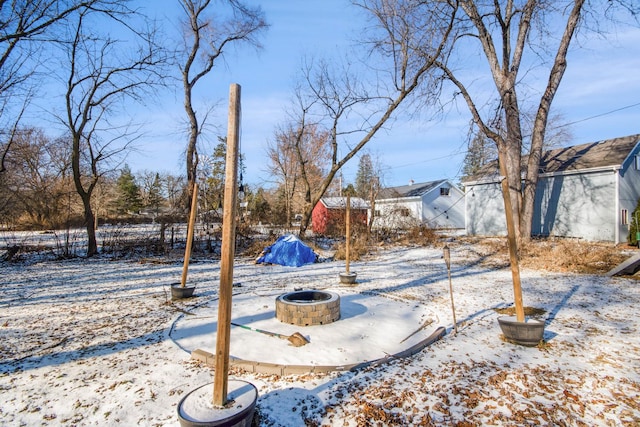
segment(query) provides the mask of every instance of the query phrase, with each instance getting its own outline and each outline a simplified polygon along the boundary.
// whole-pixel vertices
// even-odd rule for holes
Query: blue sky
[[[270,185],[270,178],[265,166],[265,150],[277,126],[284,122],[293,92],[293,85],[303,56],[326,57],[351,45],[361,27],[361,19],[344,0],[262,0],[261,4],[271,27],[262,40],[264,49],[258,52],[244,48],[227,52],[226,63],[221,63],[198,88],[198,102],[217,105],[213,121],[220,128],[208,134],[214,143],[217,135],[225,135],[229,85],[236,82],[242,86],[242,151],[246,158],[245,182],[255,185]],[[553,106],[555,112],[561,113],[566,123],[573,123],[570,127],[574,138],[570,144],[586,143],[640,132],[640,30],[621,28],[615,36],[607,39],[581,39],[584,49],[570,53],[568,68]],[[460,105],[440,121],[429,121],[423,118],[408,119],[400,118],[393,127],[380,133],[367,147],[368,152],[379,158],[384,168],[384,180],[387,185],[404,185],[411,179],[421,182],[445,178],[455,181],[459,179],[466,146],[465,140],[469,118],[466,106]],[[138,144],[139,152],[130,154],[128,162],[134,171],[157,170],[179,174],[184,168],[181,155],[187,141],[182,129],[184,117],[180,87],[174,95],[165,96],[148,111],[142,113],[149,123],[147,134]],[[344,182],[354,182],[358,160],[356,156],[344,170]]]

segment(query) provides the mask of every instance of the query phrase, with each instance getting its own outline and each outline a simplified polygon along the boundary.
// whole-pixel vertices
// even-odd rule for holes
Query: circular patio
[[[359,293],[352,290],[332,289],[340,298],[340,319],[327,324],[303,326],[280,322],[275,315],[275,300],[281,293],[234,295],[233,300],[230,353],[232,364],[240,365],[249,370],[287,373],[287,368],[293,373],[323,370],[342,370],[373,363],[395,357],[401,357],[413,354],[444,334],[444,328],[439,327],[438,315],[427,307],[414,301],[406,301],[371,293]],[[207,356],[215,354],[217,321],[217,299],[177,318],[170,332],[170,336],[179,347],[208,363]],[[308,344],[298,347],[292,346],[287,337],[299,332],[308,340]]]

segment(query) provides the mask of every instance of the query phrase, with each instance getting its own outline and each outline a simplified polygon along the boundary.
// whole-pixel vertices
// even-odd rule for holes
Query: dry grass
[[[624,245],[616,245],[604,243],[587,242],[574,239],[539,239],[526,243],[520,249],[520,266],[526,268],[556,272],[562,272],[586,274],[599,274],[606,273],[629,257],[629,252],[631,248]],[[484,263],[494,266],[503,267],[509,265],[509,259],[506,239],[493,238],[474,239],[475,249],[485,257]]]
[[[433,229],[423,226],[418,226],[420,227],[415,227],[408,230],[407,233],[400,235],[396,242],[396,243],[405,245],[409,245],[432,246],[437,243],[440,237],[437,232]]]
[[[546,312],[544,309],[526,306],[527,307],[523,307],[525,316],[535,317],[539,317],[543,316]],[[510,316],[515,316],[515,307],[507,307],[505,308],[496,308],[493,310],[500,314]]]
[[[602,244],[585,242],[568,239],[561,240],[549,240],[533,241],[523,246],[521,252],[522,266],[530,268],[562,272],[587,273],[595,274],[600,273],[606,273],[629,257],[628,253],[624,254],[625,248],[615,246],[611,244]]]
[[[246,256],[250,257],[257,258],[262,255],[263,252],[266,247],[272,245],[277,240],[278,236],[273,235],[268,237],[264,239],[253,239],[248,246],[244,248],[241,252],[242,256]]]
[[[357,261],[359,260],[370,251],[371,245],[365,236],[360,236],[350,242],[350,261]],[[334,260],[346,260],[346,242],[343,241],[335,245],[335,249]]]

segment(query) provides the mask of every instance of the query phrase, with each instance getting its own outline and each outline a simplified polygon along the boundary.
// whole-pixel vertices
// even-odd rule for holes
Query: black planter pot
[[[349,284],[351,285],[356,283],[356,279],[357,273],[348,273],[344,272],[339,274],[340,278],[340,283],[343,284]]]
[[[255,386],[248,382],[240,380],[229,380],[227,386],[227,401],[230,402],[225,408],[214,408],[212,403],[213,395],[213,383],[206,384],[190,392],[179,402],[177,410],[181,427],[251,427],[258,394]]]
[[[509,342],[530,347],[535,347],[543,340],[545,323],[544,321],[532,319],[527,319],[523,322],[518,322],[515,316],[505,316],[497,318],[505,339]]]
[[[188,298],[192,297],[195,289],[195,285],[185,285],[183,288],[180,283],[172,283],[171,286],[171,294],[173,300],[180,299]]]

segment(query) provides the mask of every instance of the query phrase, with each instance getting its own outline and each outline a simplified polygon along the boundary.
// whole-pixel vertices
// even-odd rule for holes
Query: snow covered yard
[[[635,426],[640,424],[640,323],[637,314],[640,303],[638,280],[522,269],[525,306],[544,309],[547,322],[544,344],[532,349],[502,342],[495,309],[510,306],[513,294],[509,268],[485,262],[486,255],[467,242],[451,244],[453,288],[459,331],[454,335],[446,267],[441,257],[443,248],[391,247],[350,267],[359,274],[356,291],[422,305],[434,318],[431,327],[446,326],[446,337],[412,357],[353,372],[291,376],[252,374],[234,370],[231,376],[249,380],[259,389],[257,417],[260,426],[503,425]],[[0,424],[13,426],[68,425],[178,426],[176,407],[182,395],[213,379],[210,369],[194,361],[169,335],[176,321],[210,302],[217,297],[219,262],[200,260],[189,267],[189,282],[197,283],[196,298],[171,303],[169,284],[180,280],[181,262],[163,264],[95,259],[0,265]],[[296,287],[329,289],[339,287],[337,274],[345,268],[341,262],[318,263],[297,268],[257,265],[247,259],[237,261],[234,277],[239,294],[286,292]]]

